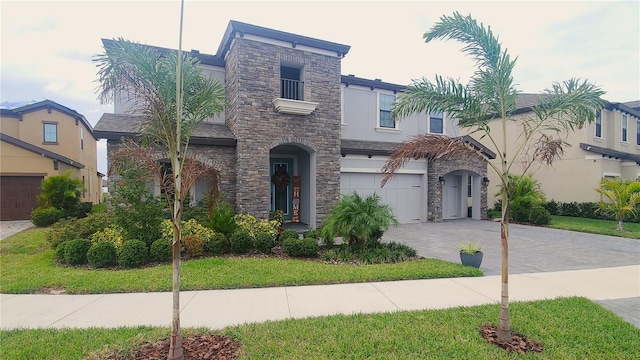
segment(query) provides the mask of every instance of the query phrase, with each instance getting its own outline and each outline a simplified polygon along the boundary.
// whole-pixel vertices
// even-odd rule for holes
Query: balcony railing
[[[304,82],[296,80],[281,78],[281,98],[293,100],[303,100],[304,96]]]

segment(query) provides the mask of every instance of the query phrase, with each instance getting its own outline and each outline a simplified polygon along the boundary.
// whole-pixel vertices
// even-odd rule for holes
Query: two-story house
[[[14,106],[3,106],[0,112],[0,220],[18,220],[29,219],[31,211],[37,207],[36,197],[40,192],[41,181],[48,176],[61,175],[71,169],[71,178],[81,179],[84,185],[81,201],[99,203],[102,195],[102,175],[97,170],[97,140],[89,123],[84,116],[71,109],[50,100]]]
[[[401,223],[467,217],[468,197],[472,198],[472,218],[483,218],[486,208],[486,164],[483,158],[471,158],[429,163],[421,159],[410,162],[384,188],[380,187],[382,166],[397,144],[415,135],[429,132],[457,137],[456,124],[441,114],[422,114],[395,122],[390,119],[391,105],[404,86],[341,74],[341,60],[350,50],[350,46],[237,22],[231,20],[215,55],[208,55],[192,50],[191,55],[199,59],[202,72],[220,81],[226,88],[227,109],[221,116],[207,120],[194,131],[191,141],[192,156],[215,169],[218,174],[218,187],[237,211],[265,218],[270,210],[283,210],[286,220],[316,226],[327,215],[342,193],[358,192],[364,195],[376,192],[392,207]],[[134,137],[140,127],[141,118],[130,111],[128,98],[115,97],[114,114],[104,114],[95,128],[98,137],[107,139],[108,153],[116,149],[122,137]],[[192,191],[196,201],[210,190],[210,186],[202,181]],[[102,39],[104,46],[115,46],[114,41]],[[158,51],[165,53],[168,49],[154,47]]]
[[[596,202],[600,200],[600,196],[595,190],[603,178],[619,178],[631,180],[640,179],[640,101],[625,103],[616,103],[610,102],[597,114],[594,122],[567,134],[566,138],[562,138],[571,146],[566,147],[563,156],[550,167],[540,165],[531,167],[527,173],[533,176],[539,183],[548,200],[563,202]],[[537,104],[542,95],[538,94],[519,94],[517,100],[517,109],[513,118],[532,115],[531,107]],[[515,142],[519,133],[518,122],[514,120],[507,125],[507,138]],[[500,120],[494,120],[489,124],[493,134],[499,134]],[[489,197],[490,205],[495,201],[497,189],[490,189]],[[507,154],[514,154],[516,147],[514,142],[507,145]],[[520,166],[514,166],[511,173],[518,174],[524,172]],[[496,174],[491,172],[488,177],[494,184],[498,183]],[[502,146],[501,137],[497,137],[498,146]],[[523,156],[531,155],[525,152]]]

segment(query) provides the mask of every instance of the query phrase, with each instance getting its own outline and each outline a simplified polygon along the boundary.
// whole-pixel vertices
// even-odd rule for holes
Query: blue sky
[[[183,50],[197,49],[203,53],[215,53],[230,19],[349,45],[351,49],[342,62],[342,73],[402,84],[421,77],[432,78],[436,74],[467,80],[474,70],[471,60],[461,55],[459,43],[438,41],[425,44],[421,35],[443,15],[458,11],[490,26],[513,57],[519,57],[513,74],[521,92],[538,93],[557,81],[578,77],[597,83],[607,91],[606,99],[615,103],[640,99],[640,1],[493,1],[452,1],[448,2],[422,1],[391,2],[377,1],[334,2],[328,1],[241,1],[231,2],[185,0]],[[112,104],[99,104],[96,93],[96,69],[91,58],[102,51],[100,39],[120,37],[146,44],[172,48],[178,47],[180,1],[3,1],[0,5],[0,90],[1,101],[52,100],[79,111],[94,125],[103,113],[113,111]],[[106,146],[102,140],[98,148],[98,170],[106,174]]]

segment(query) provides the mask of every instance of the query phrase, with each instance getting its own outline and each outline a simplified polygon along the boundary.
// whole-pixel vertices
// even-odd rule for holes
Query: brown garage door
[[[11,220],[26,220],[30,219],[30,214],[33,209],[37,207],[37,197],[40,192],[40,184],[44,177],[36,176],[0,176],[0,220],[4,221]]]

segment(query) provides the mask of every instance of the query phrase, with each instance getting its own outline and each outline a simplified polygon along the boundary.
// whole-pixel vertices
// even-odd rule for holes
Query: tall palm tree
[[[603,179],[600,184],[600,188],[595,190],[609,201],[599,201],[599,210],[614,216],[617,222],[617,231],[623,231],[623,221],[625,216],[629,213],[633,214],[638,210],[637,208],[640,204],[640,181],[625,181],[618,179]]]
[[[188,158],[189,141],[194,127],[209,117],[223,112],[225,101],[224,87],[216,81],[204,76],[199,68],[197,59],[172,51],[161,53],[152,48],[128,41],[121,38],[114,41],[113,46],[106,46],[103,53],[97,56],[95,60],[99,69],[100,99],[102,103],[110,102],[117,96],[125,95],[132,101],[134,113],[146,116],[140,131],[141,144],[146,149],[166,152],[171,160],[172,168],[172,179],[168,182],[161,173],[162,182],[173,187],[173,191],[164,192],[173,196],[165,196],[169,207],[173,209],[172,220],[174,233],[173,242],[173,320],[171,342],[170,359],[183,359],[180,331],[179,311],[181,222],[185,198],[195,180],[183,182],[183,171],[195,163]],[[158,173],[162,167],[151,165]]]
[[[530,165],[535,162],[550,164],[561,156],[566,145],[561,135],[594,120],[596,110],[602,109],[604,102],[600,97],[605,93],[598,87],[585,81],[574,79],[554,84],[542,94],[539,104],[533,107],[530,115],[516,117],[520,132],[517,139],[507,140],[507,124],[512,122],[516,107],[517,92],[515,88],[512,73],[516,60],[511,58],[491,30],[468,15],[463,16],[456,12],[451,16],[444,16],[423,36],[426,42],[437,39],[456,40],[464,44],[462,52],[474,59],[476,70],[468,84],[464,85],[456,80],[436,75],[434,83],[426,79],[416,80],[401,93],[392,110],[393,119],[398,119],[420,112],[445,112],[451,117],[458,119],[460,126],[482,134],[490,143],[496,151],[499,161],[498,165],[488,162],[500,177],[502,192],[501,247],[502,268],[501,305],[498,337],[505,342],[511,340],[509,312],[508,277],[509,202],[507,198],[507,187],[511,168],[525,152]],[[463,152],[465,147],[461,141],[432,135],[422,135],[400,146],[383,167],[383,184],[406,162],[419,155],[432,159]],[[500,131],[490,132],[489,123],[494,120],[501,122]],[[509,141],[517,143],[517,147],[513,154],[506,153]]]

